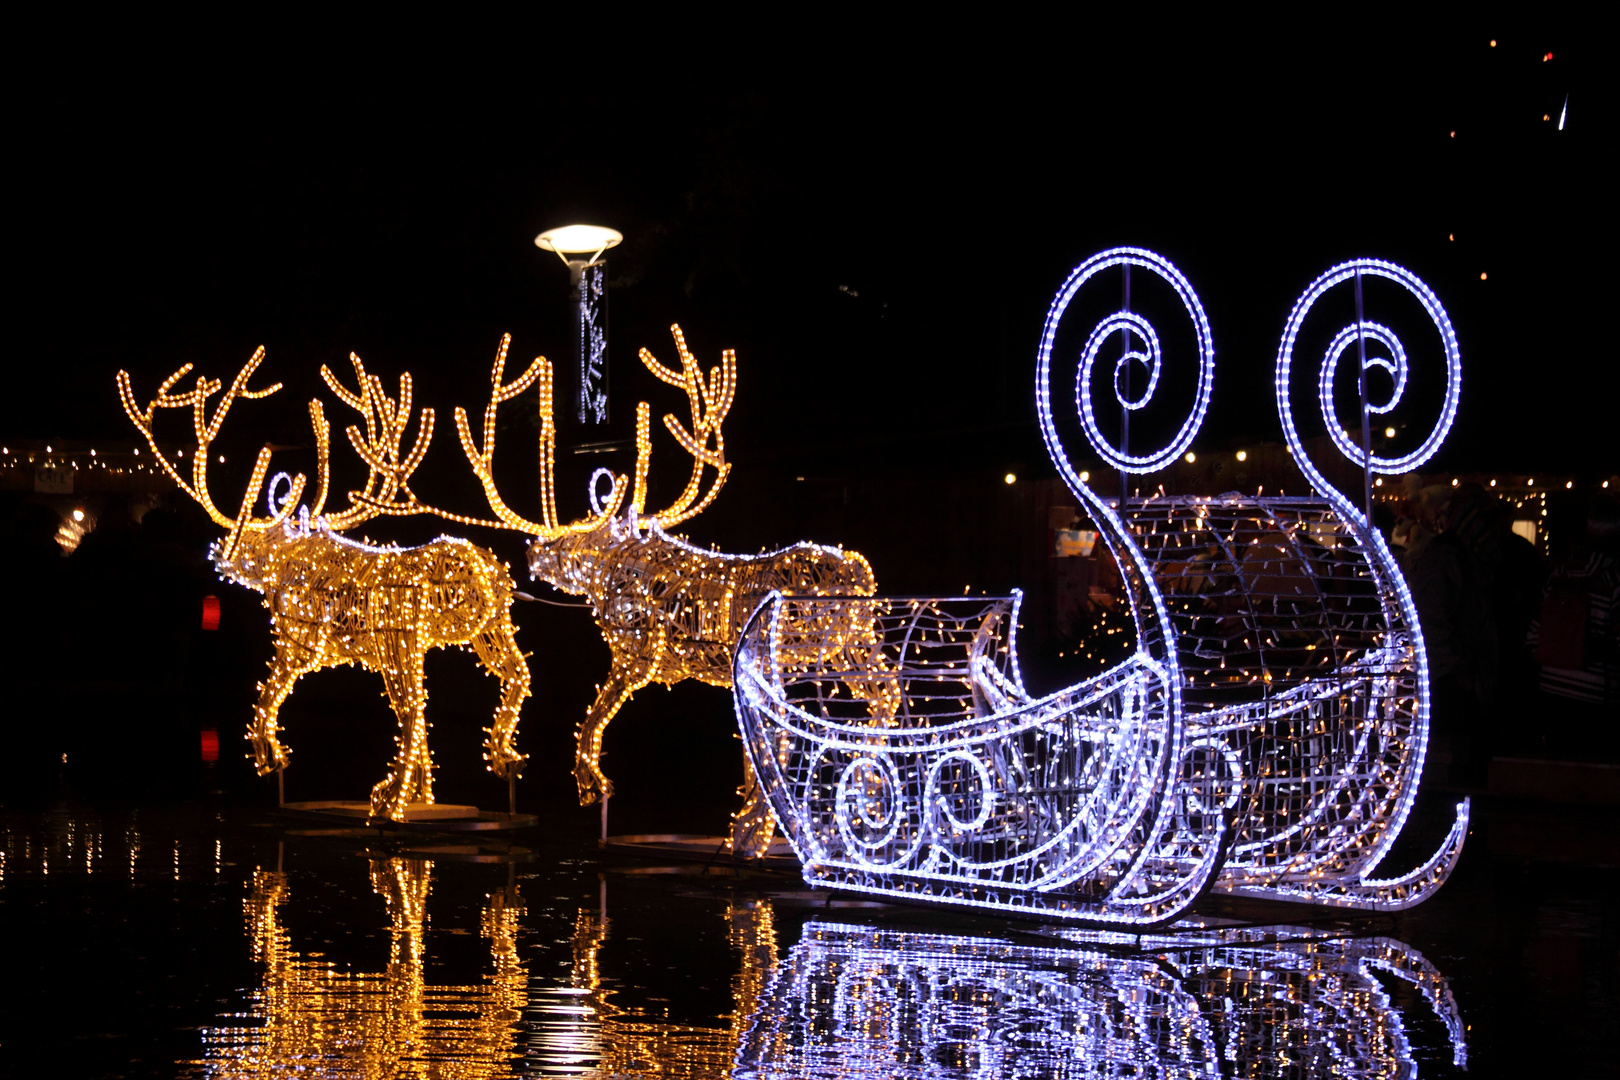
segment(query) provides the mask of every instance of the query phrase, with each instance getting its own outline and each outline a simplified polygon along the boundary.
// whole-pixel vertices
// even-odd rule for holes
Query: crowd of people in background
[[[1547,554],[1513,528],[1515,513],[1508,503],[1477,483],[1425,485],[1413,474],[1395,511],[1379,522],[1396,551],[1419,613],[1431,669],[1433,747],[1429,776],[1461,787],[1484,786],[1491,756],[1549,756],[1620,761],[1620,545],[1620,504],[1607,491],[1555,492],[1549,499],[1547,517],[1537,522],[1547,539]]]

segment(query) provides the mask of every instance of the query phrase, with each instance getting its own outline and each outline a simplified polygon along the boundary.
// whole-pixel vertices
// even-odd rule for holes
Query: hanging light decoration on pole
[[[547,230],[535,238],[536,247],[556,253],[570,269],[571,297],[576,313],[578,376],[576,411],[579,423],[596,425],[608,422],[607,321],[607,287],[606,264],[602,257],[606,251],[622,242],[622,234],[612,229],[598,226],[575,224]]]

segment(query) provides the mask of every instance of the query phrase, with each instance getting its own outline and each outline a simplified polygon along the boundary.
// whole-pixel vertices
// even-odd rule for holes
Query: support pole
[[[1367,380],[1367,364],[1362,279],[1361,270],[1357,267],[1354,283],[1359,357],[1360,362],[1358,382],[1360,404],[1361,441],[1363,453],[1364,508],[1368,530],[1373,529],[1371,458],[1370,440],[1371,436]]]
[[[1131,384],[1132,364],[1128,361],[1124,361],[1124,382],[1121,418],[1121,457],[1129,455],[1130,410],[1125,403],[1132,400]],[[1123,266],[1123,312],[1129,315],[1131,307],[1131,266],[1126,262]],[[1128,493],[1129,473],[1122,468],[1120,472],[1120,510],[1123,515]],[[1121,331],[1122,358],[1130,352],[1130,330],[1124,327]]]
[[[600,839],[601,844],[605,846],[608,836],[608,804],[609,796],[604,793],[601,798],[601,816]]]
[[[285,807],[284,790],[284,767],[276,769],[277,781],[278,803],[278,808]]]
[[[515,772],[509,772],[508,776],[509,812],[509,816],[516,817],[515,798]]]

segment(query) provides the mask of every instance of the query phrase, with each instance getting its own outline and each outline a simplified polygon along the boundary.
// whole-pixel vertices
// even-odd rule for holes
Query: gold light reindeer
[[[200,376],[194,388],[180,395],[169,392],[192,367],[188,363],[162,383],[155,398],[142,409],[135,398],[127,372],[117,373],[123,407],[166,472],[227,534],[211,553],[219,573],[264,594],[271,616],[276,651],[247,731],[259,775],[286,768],[289,750],[279,740],[278,711],[300,677],[317,669],[356,663],[381,675],[401,728],[390,773],[372,789],[370,816],[403,821],[411,804],[433,803],[432,762],[428,748],[423,667],[426,652],[449,645],[470,645],[485,669],[501,681],[502,697],[484,743],[487,766],[502,778],[513,778],[526,759],[513,746],[520,708],[529,691],[529,668],[514,639],[510,610],[515,588],[506,565],[491,552],[448,536],[418,548],[378,547],[339,535],[393,507],[421,508],[407,482],[429,448],[435,414],[423,407],[415,445],[402,459],[399,447],[411,414],[411,378],[402,373],[398,401],[388,398],[379,379],[366,373],[359,358],[351,354],[360,389],[351,394],[324,365],[320,373],[339,399],[362,414],[365,427],[348,426],[348,439],[370,470],[364,489],[350,493],[350,509],[327,516],[330,428],[318,399],[309,404],[318,455],[318,490],[312,504],[293,517],[307,479],[300,473],[268,518],[252,514],[269,469],[271,447],[261,448],[237,515],[229,518],[215,506],[206,483],[210,447],[236,398],[266,397],[282,384],[251,392],[246,385],[265,355],[262,346],[235,378],[209,418],[205,406],[223,384]],[[161,451],[152,430],[158,408],[191,408],[196,439],[189,482]]]
[[[678,325],[671,328],[682,365],[679,373],[662,365],[644,348],[640,360],[657,379],[685,390],[691,405],[691,430],[672,414],[663,417],[666,428],[693,460],[691,477],[679,497],[667,509],[649,514],[645,508],[651,448],[649,405],[637,405],[635,478],[614,477],[612,491],[594,516],[567,524],[559,523],[555,500],[556,430],[552,410],[553,372],[542,356],[512,383],[501,382],[511,336],[503,337],[492,371],[492,393],[484,414],[482,446],[475,439],[465,410],[454,411],[462,446],[497,520],[446,515],[460,522],[519,530],[535,538],[527,549],[531,574],[568,594],[585,596],[612,655],[612,668],[576,734],[575,776],[582,806],[611,795],[613,787],[599,765],[606,725],[635,692],[653,681],[668,685],[694,678],[719,688],[731,688],[731,656],[746,619],[772,589],[796,595],[872,596],[877,583],[869,563],[858,553],[806,543],[756,555],[736,555],[701,549],[666,531],[699,514],[713,502],[730,473],[720,428],[735,396],[736,354],[727,349],[706,380]],[[534,522],[513,512],[499,494],[493,476],[497,407],[535,383],[539,385],[541,520]],[[847,649],[865,659],[846,667],[875,672],[875,678],[849,689],[870,702],[876,717],[893,716],[899,684],[880,675],[883,667],[869,621],[858,618],[840,637]],[[733,848],[758,855],[768,846],[773,827],[746,759],[745,807],[734,817]],[[702,487],[706,469],[713,471],[707,491]]]

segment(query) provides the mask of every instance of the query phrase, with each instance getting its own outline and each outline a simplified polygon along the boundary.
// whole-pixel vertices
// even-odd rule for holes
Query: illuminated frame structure
[[[328,515],[330,426],[318,399],[309,404],[318,457],[318,489],[312,504],[299,505],[307,477],[277,474],[267,493],[269,517],[253,516],[269,470],[271,446],[261,448],[237,515],[230,518],[215,507],[206,484],[211,445],[235,399],[267,397],[282,384],[251,392],[246,385],[266,353],[261,346],[235,378],[210,419],[205,406],[223,383],[200,376],[194,389],[175,396],[169,391],[192,367],[186,364],[162,383],[155,399],[142,408],[124,370],[116,378],[123,407],[168,475],[228,533],[210,552],[219,575],[262,593],[270,612],[276,652],[247,731],[259,775],[286,770],[290,750],[280,742],[279,710],[300,677],[322,668],[358,664],[380,675],[400,726],[396,756],[386,776],[371,791],[370,816],[404,822],[412,806],[434,803],[423,668],[426,652],[449,645],[470,646],[483,667],[501,682],[501,701],[486,735],[484,754],[488,769],[512,783],[527,758],[515,749],[515,732],[531,678],[509,614],[516,590],[507,567],[495,554],[459,538],[443,537],[421,547],[376,546],[339,535],[383,513],[422,512],[408,481],[430,445],[434,412],[423,407],[416,441],[408,453],[401,455],[402,440],[411,418],[411,377],[402,373],[397,399],[350,354],[360,388],[350,393],[324,365],[320,374],[340,400],[363,415],[364,427],[348,426],[348,440],[370,470],[364,489],[349,493],[350,508]],[[158,408],[190,408],[196,440],[189,483],[163,453],[152,430]]]
[[[510,335],[503,338],[492,369],[492,392],[484,414],[482,444],[474,436],[467,413],[457,407],[455,417],[464,453],[482,486],[494,520],[431,511],[459,522],[521,531],[533,538],[527,550],[531,575],[565,593],[584,597],[612,654],[612,668],[576,733],[575,775],[581,806],[609,797],[614,789],[599,764],[606,726],[636,691],[655,681],[667,685],[690,679],[730,689],[732,653],[746,621],[762,598],[776,590],[811,596],[871,596],[877,584],[869,563],[857,552],[807,543],[755,555],[729,554],[696,546],[667,531],[703,512],[718,495],[732,469],[725,457],[722,425],[735,395],[736,357],[729,349],[705,378],[678,325],[671,328],[682,369],[666,368],[644,347],[639,358],[656,379],[685,391],[691,407],[690,429],[671,413],[663,416],[665,427],[692,460],[692,471],[683,492],[664,510],[649,513],[646,505],[652,441],[649,405],[638,404],[634,478],[598,468],[588,486],[593,515],[566,524],[559,519],[555,495],[556,430],[553,413],[553,369],[543,356],[512,382],[502,382]],[[530,520],[512,511],[498,491],[493,474],[497,407],[534,384],[539,388],[541,520]],[[749,767],[744,787],[745,804],[733,818],[732,849],[757,856],[768,848],[774,828]],[[846,650],[865,650],[863,663],[882,665],[873,651],[869,612],[857,603],[829,630]],[[880,715],[893,712],[892,691],[868,679]],[[598,490],[604,478],[612,484],[605,498]]]
[[[1240,930],[1193,929],[1169,937],[1067,932],[1047,948],[992,938],[910,932],[812,920],[765,986],[758,1016],[737,1054],[733,1077],[760,1080],[818,1075],[891,1076],[919,1080],[967,1075],[1025,1077],[1192,1077],[1296,1075],[1303,1066],[1350,1078],[1416,1075],[1409,1025],[1379,975],[1415,987],[1447,1030],[1454,1067],[1467,1066],[1466,1030],[1445,977],[1418,951],[1390,937],[1346,938],[1335,932],[1285,926]]]
[[[1416,295],[1439,331],[1448,366],[1442,421],[1417,453],[1369,465],[1383,472],[1415,468],[1433,453],[1454,415],[1459,377],[1455,333],[1433,293],[1403,269],[1368,259],[1335,267],[1312,284],[1289,318],[1278,360],[1279,408],[1295,454],[1324,495],[1300,499],[1223,496],[1105,502],[1083,481],[1065,451],[1052,409],[1052,362],[1059,325],[1078,289],[1112,266],[1138,267],[1172,285],[1195,324],[1200,380],[1192,416],[1164,452],[1129,457],[1108,447],[1095,422],[1089,381],[1103,341],[1122,331],[1145,343],[1140,351],[1127,339],[1112,384],[1123,409],[1141,408],[1158,384],[1159,336],[1142,316],[1120,311],[1087,334],[1074,392],[1083,430],[1101,456],[1130,473],[1161,468],[1188,446],[1208,403],[1213,354],[1201,305],[1178,270],[1151,252],[1125,247],[1101,253],[1077,267],[1055,298],[1042,335],[1037,368],[1037,406],[1048,451],[1119,564],[1138,636],[1135,656],[1097,678],[1033,702],[1017,677],[1010,629],[1000,646],[1013,668],[996,676],[983,641],[966,631],[993,618],[988,608],[953,626],[940,601],[881,601],[887,619],[915,624],[881,635],[904,687],[897,727],[832,704],[821,687],[860,678],[838,668],[836,648],[809,673],[800,663],[819,643],[801,640],[802,600],[775,597],[761,608],[739,647],[733,684],[745,746],[812,884],[1098,923],[1161,924],[1189,905],[1206,883],[1221,891],[1376,910],[1396,910],[1418,904],[1442,884],[1459,858],[1470,807],[1464,799],[1446,841],[1422,866],[1394,878],[1373,878],[1411,812],[1427,746],[1429,691],[1426,656],[1412,598],[1389,551],[1363,514],[1308,464],[1286,393],[1294,344],[1311,306],[1332,286],[1366,273],[1389,278]],[[1391,409],[1406,385],[1406,352],[1389,328],[1363,321],[1330,345],[1318,394],[1331,410],[1331,368],[1357,335],[1387,347],[1395,391],[1377,411]],[[1130,360],[1150,366],[1149,392],[1133,398],[1120,388],[1119,367]],[[924,685],[952,683],[953,709],[910,709]],[[956,652],[920,647],[953,640]]]

